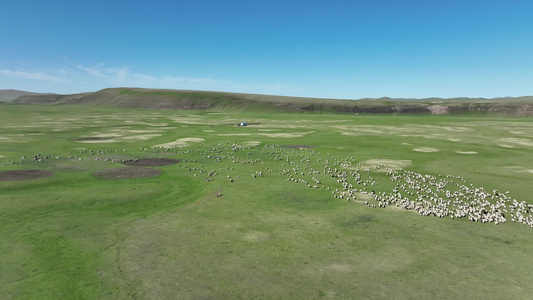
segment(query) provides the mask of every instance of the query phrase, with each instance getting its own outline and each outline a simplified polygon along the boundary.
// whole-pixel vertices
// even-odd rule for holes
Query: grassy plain
[[[508,191],[513,198],[531,203],[531,183],[533,179],[533,119],[483,115],[396,115],[310,114],[216,111],[167,111],[120,109],[92,106],[0,105],[0,171],[35,169],[54,171],[53,176],[34,180],[0,182],[0,288],[4,299],[386,299],[529,299],[533,272],[530,259],[533,254],[533,229],[523,224],[509,222],[498,225],[449,218],[423,217],[414,212],[391,207],[371,208],[358,201],[334,198],[331,191],[343,188],[336,180],[321,173],[318,189],[286,180],[284,170],[302,173],[301,178],[312,183],[307,167],[323,170],[325,161],[357,165],[369,160],[400,162],[404,169],[433,176],[448,175],[464,177],[467,183],[490,190]],[[92,175],[97,171],[124,166],[120,160],[156,157],[180,159],[180,163],[161,167],[162,175],[153,178],[105,179]],[[385,174],[377,171],[370,174],[380,183],[371,189],[387,192],[394,187]],[[178,147],[165,151],[151,146],[173,143]],[[260,123],[244,127],[234,126],[238,122]],[[34,155],[47,158],[33,160]]]

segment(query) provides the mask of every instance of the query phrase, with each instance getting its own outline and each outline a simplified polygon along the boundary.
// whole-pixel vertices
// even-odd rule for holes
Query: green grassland
[[[493,193],[495,189],[515,200],[532,204],[531,185],[533,178],[533,119],[473,114],[450,115],[386,115],[220,111],[190,111],[123,109],[97,106],[61,105],[0,105],[0,171],[39,169],[54,172],[50,177],[21,181],[0,181],[0,287],[2,299],[529,299],[532,279],[533,227],[508,219],[504,224],[472,222],[465,218],[427,216],[392,205],[383,208],[366,206],[371,191],[390,194],[397,185],[388,178],[390,173],[412,172],[427,178],[464,178],[464,185]],[[161,175],[149,178],[110,179],[94,176],[95,172],[123,166],[124,159],[173,158],[181,162],[159,167]],[[337,174],[344,172],[357,192],[349,202]],[[358,185],[350,175],[359,172],[363,181],[377,185]],[[377,169],[396,163],[402,165],[387,173]],[[237,122],[255,124],[238,128]],[[155,147],[174,142],[171,148]]]

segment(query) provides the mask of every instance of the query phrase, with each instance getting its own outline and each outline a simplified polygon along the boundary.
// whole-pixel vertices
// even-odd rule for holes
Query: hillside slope
[[[25,104],[37,103],[99,105],[126,108],[181,110],[214,110],[218,111],[229,110],[264,110],[298,112],[335,112],[358,113],[426,113],[439,114],[469,112],[473,111],[482,112],[501,113],[524,116],[533,114],[533,97],[505,98],[486,99],[482,98],[462,98],[442,99],[438,98],[420,99],[394,99],[388,98],[349,100],[309,98],[277,96],[218,92],[130,88],[108,88],[96,92],[67,95],[24,95],[16,99],[12,103]]]
[[[10,102],[22,96],[33,95],[42,95],[44,94],[17,90],[10,89],[6,89],[4,90],[0,90],[0,102]]]

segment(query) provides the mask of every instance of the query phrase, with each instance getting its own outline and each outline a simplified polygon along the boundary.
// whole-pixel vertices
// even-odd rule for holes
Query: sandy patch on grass
[[[15,137],[15,138],[4,136],[5,137],[0,137],[0,142],[18,143],[26,142],[28,140],[19,137]]]
[[[454,142],[458,142],[462,140],[461,139],[455,138],[448,138],[448,141]]]
[[[261,145],[261,142],[259,141],[249,141],[241,143],[243,146],[257,146]]]
[[[370,159],[363,162],[361,163],[365,166],[363,167],[368,167],[376,169],[376,167],[380,167],[380,171],[385,172],[386,172],[386,168],[382,167],[384,166],[388,167],[394,170],[399,170],[404,168],[412,164],[412,160],[402,160],[380,159]]]
[[[103,133],[95,132],[93,135],[89,136],[82,136],[85,137],[91,137],[102,138],[115,137],[119,137],[123,136],[122,134],[114,133]]]
[[[312,131],[308,132],[304,132],[286,133],[262,133],[258,135],[261,135],[273,138],[295,138],[302,137],[308,134],[313,133],[316,131]]]
[[[505,145],[512,144],[522,146],[533,146],[533,141],[529,139],[523,138],[503,138],[498,140]]]
[[[141,135],[127,136],[120,138],[123,140],[148,140],[152,138],[162,136],[162,134],[147,134],[145,135]]]
[[[252,134],[249,133],[236,133],[232,134],[215,134],[218,136],[248,136]]]
[[[356,203],[357,201],[360,202],[374,200],[375,200],[373,196],[369,194],[364,194],[356,192],[352,194],[356,197]]]
[[[193,144],[198,143],[205,141],[205,139],[201,138],[180,138],[173,142],[166,143],[152,146],[154,147],[165,148],[177,148],[189,146]]]
[[[267,126],[273,128],[292,129],[309,129],[313,127],[314,126],[308,125],[296,125],[289,123],[285,123],[279,122],[274,124],[270,124]]]
[[[415,148],[412,150],[419,152],[428,152],[426,153],[435,152],[441,151],[439,149],[430,147],[421,147],[419,148]]]
[[[149,126],[154,127],[168,126],[170,124],[166,123],[150,123],[146,122],[134,121],[127,120],[123,122],[134,125],[145,125]]]
[[[278,131],[282,131],[279,129],[257,129],[257,131],[269,132]]]
[[[82,127],[70,127],[68,128],[55,128],[51,130],[54,132],[61,132],[68,131],[72,129],[78,129]]]
[[[523,131],[518,131],[513,130],[509,131],[509,133],[517,135],[522,135],[527,134]]]
[[[470,155],[474,154],[478,154],[478,152],[474,151],[464,151],[456,150],[455,152],[459,154],[466,154]]]
[[[76,142],[85,143],[113,143],[117,142],[117,140],[107,139],[103,139],[99,140],[76,140]]]
[[[420,137],[447,137],[447,135],[441,133],[443,132],[454,133],[473,132],[472,128],[452,126],[438,126],[428,125],[406,124],[402,126],[392,126],[370,125],[345,125],[335,126],[335,128],[339,130],[341,134],[346,135],[380,134],[387,134],[402,135]]]
[[[505,169],[508,169],[515,172],[522,173],[528,173],[533,174],[533,169],[531,169],[521,166],[508,166],[510,167],[505,167]]]
[[[215,130],[202,130],[205,132],[209,132],[210,133],[215,132]]]
[[[164,131],[159,130],[136,130],[120,128],[115,128],[117,129],[110,129],[109,131],[115,132],[128,133],[160,133]]]

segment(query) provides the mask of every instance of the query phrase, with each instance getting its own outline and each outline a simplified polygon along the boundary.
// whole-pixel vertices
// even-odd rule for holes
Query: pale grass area
[[[256,231],[250,231],[246,233],[245,233],[243,237],[244,240],[249,242],[256,243],[265,242],[269,240],[270,240],[270,234],[266,232]]]
[[[234,133],[230,134],[216,134],[216,136],[249,136],[252,134],[248,133]]]
[[[27,141],[23,139],[19,137],[18,137],[0,136],[0,143],[15,143],[24,142]]]
[[[196,138],[192,137],[194,138],[181,138],[176,140],[172,142],[156,145],[152,146],[154,147],[165,148],[177,148],[189,146],[193,144],[198,143],[205,141],[205,139],[201,138]]]
[[[459,154],[468,154],[466,155],[478,154],[478,152],[474,151],[464,151],[456,150],[455,152]]]
[[[507,166],[509,167],[505,167],[505,168],[514,172],[521,173],[528,173],[533,174],[533,169],[531,169],[521,166]]]
[[[110,129],[109,131],[115,132],[128,133],[160,133],[165,131],[159,130],[135,130],[129,129],[117,128],[115,129]]]
[[[170,124],[166,123],[151,123],[147,122],[133,121],[127,120],[123,122],[133,125],[145,125],[153,127],[160,127],[167,126]]]
[[[121,138],[121,140],[148,140],[153,138],[156,137],[162,136],[162,134],[148,134],[144,135],[140,135],[126,136]]]
[[[291,123],[285,123],[287,124],[281,123],[276,123],[274,124],[268,124],[268,127],[271,128],[293,129],[309,129],[314,127],[312,126],[317,126],[315,125],[295,125]]]
[[[90,143],[88,144],[97,143],[113,143],[118,142],[118,140],[108,139],[104,140],[79,140],[75,142],[84,143]]]
[[[507,145],[511,144],[515,146],[533,146],[533,141],[529,139],[525,138],[503,138],[499,139],[500,144]]]
[[[308,134],[314,133],[316,131],[312,131],[308,132],[303,132],[285,133],[260,133],[257,135],[261,135],[273,138],[293,138],[302,137]]]
[[[139,135],[125,135],[117,133],[102,133],[96,132],[92,135],[88,136],[84,136],[81,138],[92,138],[90,137],[99,138],[109,138],[107,139],[85,140],[78,140],[75,142],[86,143],[111,143],[127,141],[143,140],[147,140],[158,137],[163,135],[159,133]],[[138,130],[144,132],[161,132],[159,131],[146,131]]]
[[[513,149],[511,148],[516,148],[515,146],[506,144],[498,144],[499,146],[504,148],[508,148]]]
[[[342,135],[362,135],[370,133],[399,135],[420,136],[427,136],[432,135],[445,137],[449,137],[451,133],[462,133],[473,132],[475,129],[459,126],[443,126],[425,125],[405,124],[407,125],[395,126],[369,125],[346,125],[334,126]]]
[[[284,133],[240,133],[220,134],[215,134],[218,136],[248,136],[255,135],[264,136],[272,138],[295,138],[302,137],[308,134],[313,133],[316,131],[311,131],[309,132],[304,132]]]
[[[257,146],[261,145],[262,142],[260,141],[249,141],[241,143],[243,146]]]
[[[120,137],[124,136],[122,134],[114,133],[106,133],[94,132],[92,135],[88,136],[82,136],[85,137],[94,137],[101,138],[112,137],[110,138],[116,137]]]
[[[428,152],[428,153],[432,152],[436,152],[440,151],[439,149],[430,147],[418,147],[420,148],[415,148],[412,150],[419,152]]]
[[[381,171],[383,172],[387,171],[382,168],[382,166],[386,166],[394,170],[399,170],[404,168],[412,164],[412,160],[402,160],[380,159],[370,159],[363,162],[361,163],[366,167],[374,168],[379,167],[380,167]]]
[[[53,131],[56,132],[63,132],[68,131],[74,129],[80,129],[83,127],[77,126],[70,126],[68,127],[55,128],[51,130]]]

